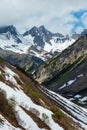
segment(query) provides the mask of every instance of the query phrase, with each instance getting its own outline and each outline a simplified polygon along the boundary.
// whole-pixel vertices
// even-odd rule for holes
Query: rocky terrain
[[[87,76],[87,35],[83,35],[85,36],[80,37],[75,43],[66,49],[61,53],[56,56],[56,57],[50,60],[44,64],[40,67],[38,69],[34,76],[35,76],[36,80],[40,83],[44,85],[49,89],[58,93],[59,93],[68,98],[74,102],[78,104],[86,107],[87,103],[87,80],[86,82]]]

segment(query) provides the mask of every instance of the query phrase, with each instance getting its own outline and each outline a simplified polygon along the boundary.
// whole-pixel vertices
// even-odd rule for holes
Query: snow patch
[[[83,97],[82,99],[78,99],[82,102],[87,101],[87,96]]]
[[[63,42],[62,39],[56,42],[54,41],[57,40],[57,39],[52,38],[54,39],[50,40],[51,44],[45,42],[44,50],[48,52],[52,52],[51,51],[53,52],[57,50],[61,52],[62,51],[71,45],[75,42],[75,40],[71,38],[72,39],[66,40]]]
[[[5,73],[5,78],[8,82],[9,81],[19,89],[20,89],[20,85],[19,85],[14,77],[15,75],[19,80],[19,76],[17,74],[7,67],[6,67],[3,69]],[[21,81],[21,80],[20,79],[20,81]]]
[[[81,74],[76,77],[80,78],[78,77],[83,77],[85,75]]]
[[[28,116],[18,105],[16,108],[17,113],[16,117],[17,115],[17,119],[20,125],[27,130],[46,130],[44,129],[40,129],[30,116]]]
[[[73,80],[68,81],[67,86],[68,84],[68,86],[72,84],[77,80],[75,79]]]
[[[16,128],[9,123],[0,113],[0,120],[1,118],[3,122],[1,123],[0,124],[0,130],[22,130],[20,128]]]
[[[81,98],[81,95],[75,95],[77,96],[73,96],[76,98]]]
[[[26,41],[25,39],[20,36],[19,35],[19,39],[22,40],[22,41],[23,42],[18,44],[12,37],[9,39],[0,38],[0,47],[5,50],[8,50],[13,51],[13,52],[22,54],[23,53],[27,53],[28,49],[31,45],[31,43]]]
[[[76,80],[76,79],[72,80],[69,81],[59,88],[57,89],[60,90],[64,88],[73,84]]]

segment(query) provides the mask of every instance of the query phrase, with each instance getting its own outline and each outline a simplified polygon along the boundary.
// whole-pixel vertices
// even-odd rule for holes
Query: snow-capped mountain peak
[[[30,42],[29,42],[23,38],[23,36],[17,31],[16,27],[12,26],[14,25],[10,25],[8,26],[4,26],[0,27],[0,47],[5,50],[9,50],[17,53],[27,53],[28,48],[31,46]]]
[[[63,50],[73,43],[74,43],[75,39],[68,36],[64,36],[63,34],[57,33],[53,33],[45,28],[42,24],[40,27],[37,27],[35,26],[31,29],[25,32],[23,35],[25,39],[29,40],[30,35],[33,39],[33,42],[35,45],[48,52],[52,52],[54,53],[56,51],[61,51]]]
[[[36,26],[32,27],[29,31],[28,29],[23,35],[24,36],[30,35],[31,33],[32,37],[33,35],[34,37],[36,32],[37,34],[38,28]]]
[[[1,26],[0,29],[0,34],[3,33],[10,32],[12,34],[17,35],[16,29],[13,25],[10,25],[6,26]]]
[[[8,25],[10,26],[6,26],[0,27],[0,36],[4,35],[4,37],[8,39],[8,40],[12,38],[18,43],[22,43],[22,42],[19,37],[20,34],[19,33],[13,25]]]

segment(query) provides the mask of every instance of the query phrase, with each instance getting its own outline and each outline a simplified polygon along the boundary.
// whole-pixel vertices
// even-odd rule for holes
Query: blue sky
[[[80,19],[82,15],[86,12],[87,12],[87,10],[79,10],[81,11],[73,12],[72,11],[72,16],[73,14],[76,18]]]
[[[87,0],[4,0],[0,1],[0,26],[12,24],[16,26],[20,32],[31,28],[34,26],[38,26],[43,25],[48,29],[53,32],[58,32],[64,34],[70,34],[76,32],[80,33],[83,29],[87,28]]]
[[[80,27],[80,28],[85,29],[86,27],[83,20],[82,21],[82,17],[86,12],[87,14],[87,10],[79,10],[81,11],[73,12],[70,14],[73,15],[77,20],[78,18],[78,21],[71,24],[73,24],[73,29],[72,27],[71,33],[74,33],[76,30],[77,29]],[[82,31],[82,30],[81,29],[81,31]],[[79,33],[79,32],[78,31],[78,33]]]

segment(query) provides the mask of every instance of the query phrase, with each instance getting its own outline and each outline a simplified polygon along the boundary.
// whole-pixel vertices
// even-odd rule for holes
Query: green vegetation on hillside
[[[0,62],[3,62],[4,60],[4,59],[0,57]]]

